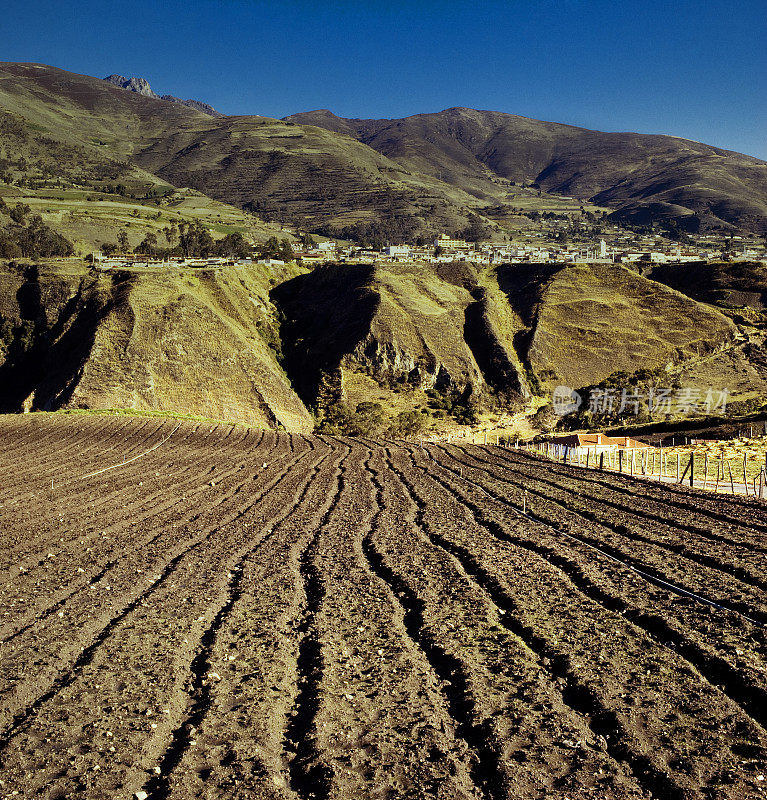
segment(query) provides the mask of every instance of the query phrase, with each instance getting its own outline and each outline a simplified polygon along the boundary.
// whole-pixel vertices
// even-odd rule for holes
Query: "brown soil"
[[[548,798],[738,799],[767,797],[767,515],[757,501],[718,497],[545,462],[521,452],[478,446],[428,446],[248,431],[230,426],[134,419],[39,416],[0,418],[0,798],[204,798],[429,798],[486,800]]]

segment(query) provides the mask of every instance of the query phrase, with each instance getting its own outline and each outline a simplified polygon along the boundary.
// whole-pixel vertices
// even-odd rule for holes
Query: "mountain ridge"
[[[5,63],[0,65],[0,108],[28,121],[27,139],[64,140],[102,160],[107,157],[155,175],[155,181],[193,188],[223,202],[231,202],[274,221],[331,236],[361,240],[429,241],[439,231],[460,235],[472,225],[488,235],[506,236],[505,220],[535,207],[535,193],[567,200],[610,210],[613,222],[678,228],[691,233],[713,229],[767,233],[767,161],[686,139],[655,134],[609,133],[497,112],[459,107],[397,119],[370,120],[341,118],[326,109],[276,119],[260,116],[211,116],[192,102],[183,104],[158,98],[146,80],[112,75],[108,81],[37,64]]]
[[[338,117],[327,109],[290,115],[283,119],[300,124],[312,124],[354,137],[406,167],[437,176],[446,182],[485,193],[488,199],[499,196],[493,179],[530,182],[551,193],[567,194],[615,209],[614,219],[632,221],[644,215],[675,218],[689,229],[727,225],[737,226],[742,222],[767,232],[767,161],[680,137],[626,132],[611,133],[498,112],[456,106],[442,111],[391,119],[358,119]]]
[[[135,93],[145,96],[163,100],[180,104],[199,111],[207,115],[215,117],[221,117],[225,116],[210,105],[201,101],[190,99],[184,100],[173,95],[169,94],[159,95],[154,92],[146,79],[134,77],[128,78],[124,76],[116,74],[112,74],[102,79],[106,82]]]

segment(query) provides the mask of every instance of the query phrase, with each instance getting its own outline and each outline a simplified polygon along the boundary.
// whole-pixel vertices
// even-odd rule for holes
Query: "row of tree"
[[[146,234],[141,242],[133,249],[134,253],[155,257],[194,257],[198,258],[215,257],[223,257],[237,259],[249,257],[252,253],[251,246],[240,232],[230,233],[218,240],[214,239],[209,230],[200,223],[174,222],[160,231],[165,241],[161,244],[157,233],[151,231]],[[255,249],[259,257],[293,261],[294,252],[289,241],[272,237]],[[119,231],[116,243],[105,243],[101,248],[103,254],[107,256],[129,252],[128,232],[124,228]]]
[[[34,258],[69,256],[75,252],[72,243],[44,223],[40,215],[32,215],[29,205],[19,203],[9,208],[0,197],[0,214],[10,217],[10,224],[0,228],[0,258],[9,259],[21,257]]]

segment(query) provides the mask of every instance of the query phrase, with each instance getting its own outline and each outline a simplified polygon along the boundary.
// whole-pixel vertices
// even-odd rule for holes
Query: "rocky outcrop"
[[[127,78],[118,74],[113,74],[103,79],[107,82],[146,97],[159,98],[159,96],[152,90],[150,85],[145,79],[135,77]]]
[[[212,117],[222,117],[225,116],[206,103],[191,99],[183,100],[170,94],[160,95],[156,94],[151,88],[150,84],[143,78],[134,77],[128,78],[117,74],[113,74],[103,79],[107,82],[119,87],[143,96],[149,97],[175,103],[180,104],[193,109]]]
[[[171,102],[177,103],[193,109],[212,117],[223,117],[224,115],[208,104],[203,102],[191,99],[184,100],[169,94],[162,95],[160,99]]]
[[[434,389],[444,393],[481,395],[488,387],[501,389],[511,401],[530,393],[512,347],[494,326],[496,313],[489,299],[476,300],[470,289],[476,286],[476,274],[470,264],[439,274],[432,266],[412,264],[395,264],[372,267],[323,267],[278,287],[272,294],[286,318],[282,333],[286,349],[286,368],[301,397],[309,404],[318,406],[343,399],[345,390],[344,375],[365,374],[379,386],[397,391]],[[477,308],[477,324],[471,323],[471,335],[467,336],[467,317]]]

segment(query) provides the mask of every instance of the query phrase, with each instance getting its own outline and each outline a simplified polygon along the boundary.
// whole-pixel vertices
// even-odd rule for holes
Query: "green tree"
[[[248,244],[241,233],[237,232],[228,234],[216,244],[216,252],[220,255],[232,258],[244,258],[249,255],[250,249]]]
[[[396,437],[409,437],[416,436],[424,431],[426,427],[426,417],[418,412],[412,411],[403,411],[399,413],[392,423],[390,429],[390,433]]]
[[[17,203],[15,206],[11,207],[9,213],[13,221],[21,225],[25,219],[26,215],[30,213],[31,209],[29,205],[21,203]]]
[[[143,240],[134,250],[135,253],[140,253],[150,255],[155,254],[157,249],[157,237],[155,233],[150,231],[145,236]]]

